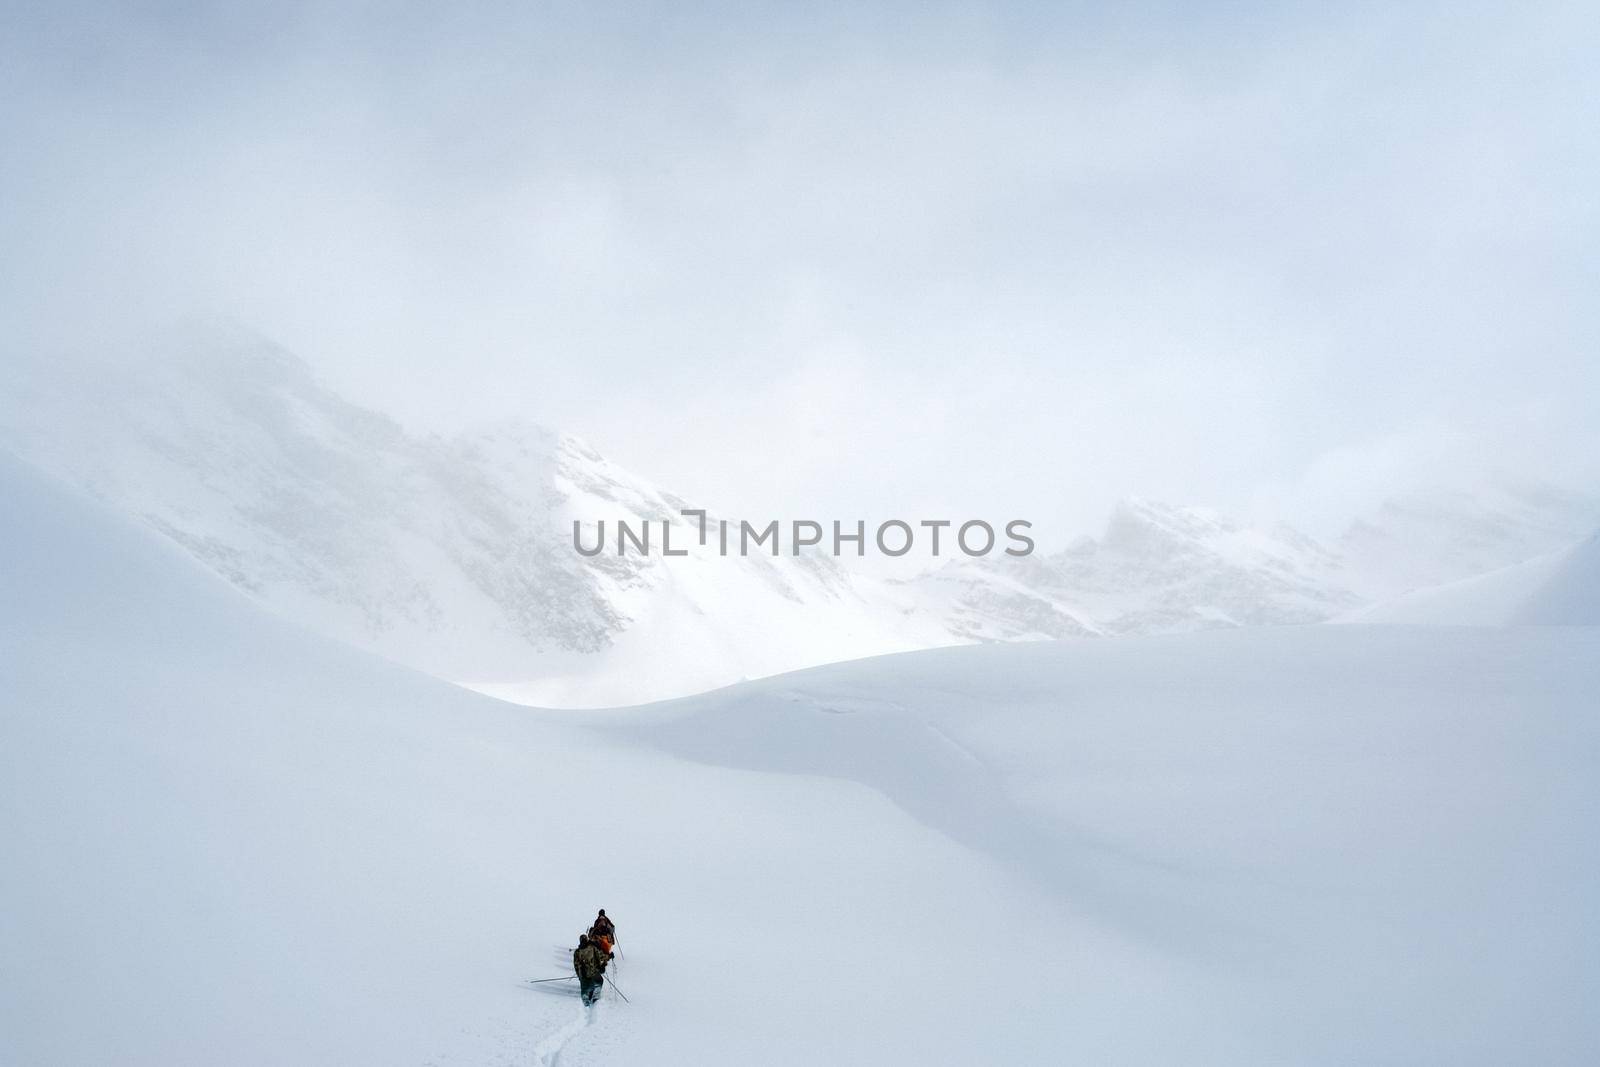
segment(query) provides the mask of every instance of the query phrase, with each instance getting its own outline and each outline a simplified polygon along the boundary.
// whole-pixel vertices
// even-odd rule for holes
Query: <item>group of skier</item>
[[[573,953],[573,967],[580,984],[580,996],[584,1005],[591,1005],[598,1000],[603,990],[606,966],[615,956],[616,932],[614,923],[607,917],[604,909],[600,909],[588,931],[580,935],[578,946]]]

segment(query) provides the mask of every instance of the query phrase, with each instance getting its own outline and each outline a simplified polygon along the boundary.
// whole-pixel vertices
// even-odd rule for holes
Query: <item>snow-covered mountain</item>
[[[658,520],[717,501],[686,501],[618,467],[575,437],[516,420],[450,437],[418,434],[327,389],[290,353],[255,337],[206,333],[127,361],[9,364],[0,387],[0,443],[160,531],[216,573],[280,615],[430,673],[528,704],[594,707],[679,695],[802,667],[884,653],[975,642],[1136,635],[1322,621],[1396,592],[1507,565],[1570,542],[1600,523],[1600,499],[1524,485],[1392,502],[1330,548],[1284,526],[1256,529],[1206,509],[1131,499],[1116,507],[1103,534],[1049,555],[952,559],[911,580],[886,580],[824,555],[580,555],[572,547],[572,521]]]
[[[572,436],[517,421],[452,438],[416,435],[380,414],[348,403],[320,384],[297,358],[268,342],[238,337],[175,348],[130,370],[116,362],[48,369],[18,367],[0,397],[0,442],[148,523],[266,606],[324,632],[435,674],[536,703],[602,705],[706,689],[745,677],[871,654],[959,641],[933,616],[908,611],[895,590],[819,556],[581,556],[572,547],[572,521],[662,520],[690,504],[623,471]]]
[[[956,562],[915,581],[885,581],[824,556],[580,556],[571,545],[571,522],[671,517],[692,504],[629,473],[572,436],[517,421],[450,438],[420,435],[332,393],[294,356],[258,338],[206,335],[136,361],[40,368],[17,364],[0,401],[0,442],[154,527],[262,604],[316,629],[440,676],[524,702],[592,707],[681,694],[794,668],[888,652],[978,641],[1075,637],[1315,620],[1349,605],[1341,593],[1314,587],[1328,568],[1322,551],[1289,533],[1256,534],[1204,511],[1133,502],[1118,510],[1105,537],[1055,556]]]
[[[1085,538],[1060,553],[1029,559],[1024,567],[980,561],[956,561],[918,580],[947,604],[948,617],[963,625],[960,632],[980,640],[1039,636],[1058,637],[1080,634],[1131,635],[1322,621],[1362,601],[1344,585],[1343,565],[1334,553],[1287,526],[1264,530],[1241,525],[1208,508],[1176,506],[1132,498],[1116,507],[1101,538]]]
[[[1100,538],[1083,538],[1062,552],[999,565],[987,560],[955,560],[914,580],[921,601],[934,606],[956,634],[976,641],[1093,635],[1128,636],[1236,627],[1299,624],[1329,620],[1401,594],[1515,566],[1536,557],[1562,553],[1600,524],[1600,494],[1580,493],[1533,481],[1501,477],[1477,491],[1441,491],[1396,498],[1352,524],[1334,545],[1325,545],[1283,523],[1269,528],[1250,527],[1206,507],[1180,506],[1133,498],[1118,504]]]

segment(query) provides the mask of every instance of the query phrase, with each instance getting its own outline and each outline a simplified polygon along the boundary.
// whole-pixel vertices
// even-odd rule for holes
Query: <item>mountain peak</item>
[[[1221,533],[1234,532],[1234,525],[1211,508],[1169,504],[1138,497],[1128,497],[1118,502],[1110,514],[1102,541],[1102,547],[1138,552],[1163,549],[1186,543],[1203,543]]]

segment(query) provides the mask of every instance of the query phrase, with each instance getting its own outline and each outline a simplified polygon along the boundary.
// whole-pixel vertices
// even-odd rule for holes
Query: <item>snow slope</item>
[[[872,785],[925,823],[1036,882],[1078,923],[1149,954],[1133,973],[1080,946],[1052,976],[1073,1034],[1066,1059],[1090,1063],[1586,1063],[1600,1053],[1600,1026],[1584,1004],[1600,979],[1600,860],[1589,825],[1600,803],[1599,629],[1452,630],[1312,626],[1123,641],[962,648],[821,668],[617,717],[619,734],[712,764],[835,776]],[[1134,1033],[1142,1020],[1163,1034]]]
[[[1592,846],[1600,736],[1592,695],[1600,681],[1600,633],[1592,626],[1490,630],[1311,626],[1119,641],[975,646],[831,666],[655,706],[582,714],[514,709],[342,648],[267,616],[168,544],[0,461],[0,781],[0,1063],[598,1063],[1589,1064],[1600,1054],[1590,994],[1600,981],[1600,856]],[[619,919],[628,1005],[609,1000],[588,1020],[565,991],[518,981],[560,972],[559,945],[600,905]]]
[[[0,779],[6,784],[0,826],[0,1063],[301,1064],[506,1063],[930,1062],[947,1055],[1037,1060],[1066,1038],[1044,986],[1020,991],[1008,1009],[1029,1026],[1002,1025],[1006,990],[970,977],[993,970],[993,914],[1041,913],[1041,945],[1063,946],[1063,922],[1027,880],[984,862],[860,784],[706,768],[561,725],[342,648],[268,616],[167,544],[8,461],[0,464],[0,606]],[[626,959],[616,977],[634,1003],[606,1002],[588,1022],[565,987],[526,986],[521,979],[566,972],[562,949],[601,904],[618,917]],[[895,950],[850,968],[866,918]]]
[[[1512,620],[1519,624],[1600,626],[1600,533],[1596,533],[1567,552],[1557,572],[1534,591]]]
[[[1497,626],[1524,625],[1600,625],[1600,534],[1575,545],[1481,575],[1435,587],[1418,590],[1353,612],[1335,621],[1398,624]]]
[[[1443,486],[1386,500],[1376,511],[1353,522],[1338,540],[1336,550],[1344,561],[1349,583],[1367,599],[1383,601],[1411,591],[1443,585],[1484,574],[1563,549],[1600,527],[1600,492],[1574,490],[1534,480],[1500,475],[1468,488]]]

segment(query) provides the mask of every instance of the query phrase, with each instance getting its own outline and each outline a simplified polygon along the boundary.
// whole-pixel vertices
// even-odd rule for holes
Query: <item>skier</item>
[[[586,934],[581,934],[577,948],[573,954],[574,971],[580,983],[580,996],[584,1005],[591,1005],[597,1001],[603,991],[604,974],[608,958],[597,943]]]
[[[613,948],[616,942],[616,933],[614,923],[607,917],[604,909],[600,909],[589,931],[590,936],[597,941],[609,960],[613,954]]]

